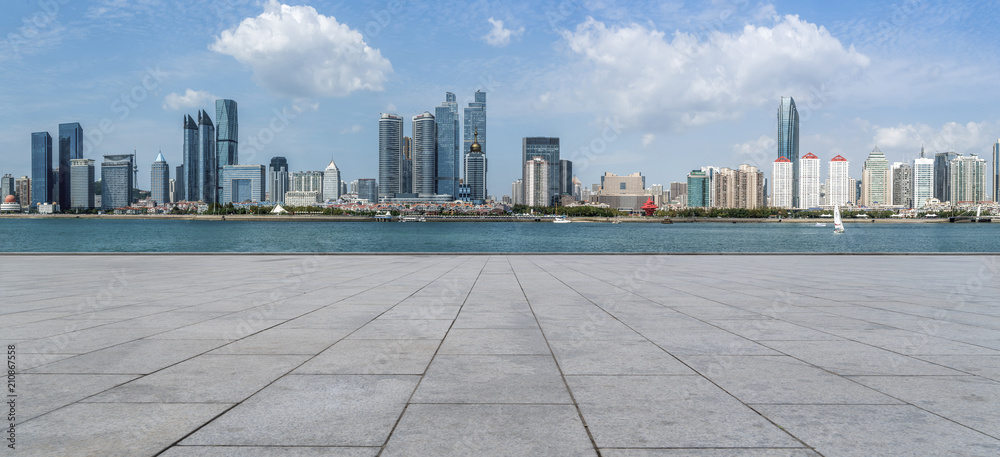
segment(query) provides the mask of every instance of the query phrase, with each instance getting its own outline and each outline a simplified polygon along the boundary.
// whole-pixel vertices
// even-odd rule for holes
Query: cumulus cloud
[[[220,98],[206,91],[196,91],[189,88],[183,94],[171,93],[164,97],[163,108],[167,110],[176,110],[192,108],[201,108],[207,106],[209,102]]]
[[[521,27],[515,30],[514,29],[504,28],[504,22],[491,17],[487,20],[492,26],[491,31],[482,37],[489,45],[497,47],[504,47],[510,43],[512,37],[518,37],[523,34],[525,28]]]
[[[919,152],[919,148],[924,145],[926,152],[930,155],[936,152],[943,152],[951,150],[965,154],[977,154],[981,157],[988,157],[995,143],[997,133],[1000,129],[1000,122],[969,122],[965,124],[954,122],[948,122],[938,128],[923,124],[901,124],[890,127],[875,127],[875,140],[880,148],[902,150],[914,156]]]
[[[344,96],[359,90],[382,91],[388,74],[392,72],[392,65],[379,51],[368,46],[361,33],[339,22],[333,16],[325,16],[308,6],[290,6],[269,0],[260,16],[244,19],[237,27],[222,32],[210,47],[213,51],[231,56],[252,68],[254,79],[259,85],[276,94],[293,97],[331,97]]]
[[[651,134],[644,134],[642,137],[642,146],[645,147],[652,143],[655,138],[655,135]]]
[[[803,100],[816,95],[828,97],[830,88],[845,78],[853,78],[869,65],[869,58],[850,47],[846,47],[824,28],[804,21],[794,16],[772,19],[772,26],[747,25],[737,33],[713,32],[703,39],[678,31],[668,38],[664,32],[638,24],[609,26],[590,17],[574,29],[562,31],[562,40],[571,57],[571,69],[561,69],[562,76],[552,85],[568,87],[571,93],[556,98],[563,101],[579,101],[611,111],[636,127],[658,126],[676,129],[740,117],[745,109],[777,103],[781,95],[796,97],[802,113]]]
[[[362,128],[359,124],[355,124],[350,127],[342,129],[340,133],[343,134],[355,134],[361,132]]]

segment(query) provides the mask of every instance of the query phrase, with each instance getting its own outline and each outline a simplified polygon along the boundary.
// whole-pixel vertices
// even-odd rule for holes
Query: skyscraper
[[[403,118],[394,114],[384,114],[380,116],[379,127],[379,162],[378,197],[392,197],[397,193],[401,193],[401,171],[403,136]]]
[[[687,207],[707,207],[711,206],[711,185],[712,181],[711,177],[712,171],[696,170],[692,170],[687,176]]]
[[[202,110],[199,114],[198,127],[199,137],[198,141],[199,149],[199,154],[202,160],[202,200],[208,203],[217,203],[219,196],[219,171],[217,159],[215,127],[211,119],[206,111]]]
[[[464,139],[463,152],[469,152],[475,135],[477,136],[482,152],[486,154],[487,144],[486,103],[486,93],[482,91],[477,90],[474,95],[474,101],[469,103],[468,107],[464,108]]]
[[[898,206],[902,206],[906,208],[913,208],[913,169],[910,165],[896,161],[892,166],[891,172],[892,176],[892,204]]]
[[[918,209],[924,207],[928,199],[933,198],[934,194],[934,160],[926,157],[922,146],[919,158],[914,159],[913,170],[913,207]]]
[[[772,173],[772,186],[771,207],[791,209],[792,207],[792,163],[787,157],[778,157],[773,164]]]
[[[458,106],[454,93],[447,92],[445,101],[435,109],[437,151],[436,166],[436,194],[457,195],[457,189],[460,173],[459,128]]]
[[[713,181],[716,197],[712,203],[712,207],[725,208],[735,208],[754,209],[763,207],[764,203],[763,174],[755,167],[747,164],[743,164],[737,169],[722,168]]]
[[[4,198],[9,195],[15,195],[16,192],[15,187],[15,182],[13,176],[9,174],[5,174],[0,180],[0,198]]]
[[[169,166],[160,152],[155,159],[151,167],[151,197],[159,206],[169,201]]]
[[[511,190],[512,204],[517,205],[524,204],[524,194],[523,179],[516,179],[512,184]]]
[[[483,204],[487,196],[486,180],[487,166],[487,159],[474,135],[474,141],[470,147],[470,151],[465,155],[465,185],[469,186],[469,199],[475,204]]]
[[[123,155],[105,155],[101,170],[102,182],[101,208],[107,210],[130,206],[133,185],[134,154],[125,154]]]
[[[31,195],[31,177],[23,176],[15,179],[15,188],[16,190],[15,195],[19,203],[22,204],[22,209],[26,211],[32,200]]]
[[[317,192],[318,201],[323,201],[324,197],[323,192],[323,172],[319,171],[309,171],[305,172],[295,172],[290,174],[290,191],[301,192]]]
[[[889,205],[891,201],[890,173],[889,164],[884,155],[876,146],[865,161],[863,166],[862,183],[862,205],[870,207],[876,205]]]
[[[266,169],[264,165],[227,165],[222,169],[221,180],[221,186],[220,203],[260,202],[265,200]]]
[[[564,159],[560,159],[559,166],[560,170],[559,181],[559,189],[558,193],[560,198],[565,195],[573,196],[573,178],[572,161]]]
[[[89,209],[94,208],[95,204],[95,161],[91,159],[71,159],[70,165],[71,202],[68,208],[75,209]]]
[[[934,197],[943,202],[951,201],[950,191],[951,187],[950,180],[951,175],[950,170],[951,161],[960,155],[958,153],[951,151],[952,152],[936,153],[934,160]]]
[[[358,179],[358,188],[357,195],[359,199],[363,199],[374,203],[379,197],[378,192],[377,193],[378,187],[375,179],[369,178]]]
[[[993,148],[993,186],[992,191],[993,201],[1000,202],[1000,139],[998,139]]]
[[[289,181],[288,164],[285,157],[278,156],[271,159],[269,170],[269,177],[270,201],[276,203],[284,203],[284,199],[285,193],[289,191]]]
[[[547,168],[548,175],[546,182],[548,186],[546,203],[539,206],[556,206],[559,195],[559,175],[560,149],[560,139],[555,137],[525,137],[522,141],[522,164],[527,164],[528,161],[535,157],[541,157],[547,164]],[[526,174],[523,174],[522,178],[525,184],[526,192],[528,185],[528,178]]]
[[[323,199],[328,200],[335,201],[339,199],[341,195],[341,178],[340,180],[341,174],[334,161],[332,159],[330,163],[326,168],[323,174]]]
[[[790,160],[792,164],[792,205],[796,208],[802,207],[799,194],[800,190],[799,135],[799,117],[794,100],[790,97],[781,97],[778,112],[778,138],[777,143],[778,157],[784,157]]]
[[[413,183],[413,193],[422,194],[435,194],[436,152],[436,123],[433,115],[426,111],[412,118],[412,131]]]
[[[172,202],[187,201],[186,193],[187,189],[185,178],[184,165],[180,165],[175,168],[174,190]]]
[[[227,99],[218,99],[216,103],[216,151],[219,170],[226,165],[236,165],[239,163],[238,158],[238,127],[237,104],[235,101]]]
[[[184,195],[187,201],[204,201],[202,194],[203,180],[201,172],[203,168],[203,162],[200,154],[198,125],[190,115],[185,115],[183,131],[183,170],[184,176],[182,185],[187,186]]]
[[[827,189],[827,200],[829,205],[845,205],[849,203],[853,204],[853,198],[854,190],[851,186],[849,172],[849,163],[842,155],[838,155],[830,160],[828,167],[829,177],[829,186]]]
[[[533,156],[524,162],[524,179],[523,183],[524,199],[524,204],[528,206],[550,206],[550,186],[548,181],[550,174],[549,169],[551,164],[542,156]]]
[[[801,157],[799,161],[799,190],[800,208],[812,208],[820,206],[820,161],[818,157],[810,152]]]
[[[413,193],[413,175],[412,138],[404,136],[403,138],[403,142],[400,177],[400,183],[401,193]]]
[[[52,138],[48,132],[33,132],[31,138],[32,142],[31,153],[32,172],[31,181],[31,196],[30,207],[37,207],[37,203],[51,203],[53,199],[51,197],[52,169]]]
[[[71,165],[70,161],[74,159],[82,159],[83,137],[82,128],[79,123],[65,123],[59,125],[58,162],[59,176],[55,179],[58,183],[58,191],[54,191],[53,200],[58,202],[63,209],[67,209],[71,207],[72,203],[71,194]]]
[[[986,197],[987,181],[987,168],[986,161],[974,154],[968,156],[960,156],[953,159],[949,168],[950,176],[949,182],[950,188],[949,193],[951,204],[966,203],[976,203],[984,201]]]

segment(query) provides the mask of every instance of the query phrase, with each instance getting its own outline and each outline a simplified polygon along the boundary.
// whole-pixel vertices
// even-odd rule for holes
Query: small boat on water
[[[828,225],[825,223],[816,223],[815,226],[818,227],[825,227]]]
[[[426,221],[425,217],[421,216],[420,217],[412,216],[410,216],[400,217],[399,222],[426,222]]]
[[[556,216],[553,222],[558,223],[568,223],[572,222],[565,216]]]
[[[834,233],[844,233],[844,226],[842,222],[840,213],[839,209],[839,205],[835,205],[834,212]]]

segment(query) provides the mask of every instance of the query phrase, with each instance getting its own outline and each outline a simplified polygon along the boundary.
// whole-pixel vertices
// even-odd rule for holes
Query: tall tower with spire
[[[800,208],[800,172],[799,149],[799,117],[793,97],[781,97],[778,112],[778,130],[777,139],[778,157],[787,158],[792,164],[792,204],[794,208]]]
[[[481,146],[478,141],[478,130],[474,130],[473,141],[470,146],[470,150],[465,157],[465,183],[470,187],[470,198],[474,204],[483,204],[487,197],[487,190],[486,186],[487,176],[487,160]]]
[[[153,163],[151,169],[151,197],[157,204],[161,204],[169,202],[169,167],[160,150]]]

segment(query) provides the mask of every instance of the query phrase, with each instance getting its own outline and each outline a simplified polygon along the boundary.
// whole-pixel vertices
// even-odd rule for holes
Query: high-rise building
[[[960,156],[953,159],[949,167],[950,175],[949,182],[950,188],[949,193],[951,204],[968,203],[978,203],[986,200],[987,178],[987,165],[985,160],[974,154],[967,156]]]
[[[854,200],[853,195],[855,190],[851,186],[849,172],[849,163],[842,155],[838,155],[830,160],[828,167],[829,177],[829,185],[827,188],[827,205],[840,205],[853,204]]]
[[[64,210],[72,206],[71,189],[71,166],[70,161],[74,159],[82,159],[83,139],[82,126],[78,123],[65,123],[59,125],[58,156],[58,164],[59,174],[55,179],[58,184],[58,191],[54,191],[53,200],[58,202]]]
[[[687,195],[687,182],[670,182],[670,194],[671,200],[678,200],[682,195],[685,196]]]
[[[357,188],[358,186],[357,194],[359,199],[363,199],[373,203],[377,201],[380,196],[379,194],[376,180],[372,178],[364,178],[357,180]]]
[[[600,195],[637,195],[645,193],[645,177],[639,172],[632,173],[626,176],[621,176],[608,172],[601,176],[600,189]]]
[[[162,204],[169,201],[169,166],[160,151],[151,167],[151,198],[158,204]]]
[[[747,164],[742,164],[738,169],[722,168],[712,181],[715,197],[711,206],[721,208],[735,208],[756,209],[764,206],[763,172],[759,172],[757,168]]]
[[[804,207],[800,201],[800,172],[799,149],[799,117],[794,100],[790,97],[781,97],[778,112],[778,138],[777,142],[778,156],[787,158],[792,164],[792,206],[796,208]]]
[[[426,112],[412,117],[412,131],[413,183],[413,193],[428,195],[435,194],[436,172],[436,124],[434,116],[430,113]]]
[[[219,172],[216,146],[217,142],[214,124],[206,111],[202,110],[199,112],[198,127],[198,131],[199,137],[198,141],[199,149],[199,154],[202,160],[202,200],[208,203],[215,203],[218,201],[219,189]]]
[[[186,196],[187,187],[185,178],[184,165],[180,165],[175,168],[174,190],[172,198],[172,202],[179,202],[188,200]]]
[[[799,208],[814,208],[820,206],[820,161],[818,157],[810,152],[801,157],[799,161],[799,191],[798,191],[800,206]]]
[[[951,187],[950,178],[951,174],[950,167],[952,160],[959,156],[957,152],[949,151],[951,152],[936,153],[934,160],[934,197],[943,202],[951,201],[950,191]]]
[[[924,148],[921,147],[920,157],[915,159],[913,165],[913,208],[921,208],[925,206],[927,200],[934,197],[934,160],[930,158],[925,158]]]
[[[793,167],[791,161],[785,157],[778,157],[773,164],[772,173],[772,186],[771,206],[779,208],[784,208],[788,209],[792,208],[792,185]]]
[[[90,209],[95,207],[95,161],[91,159],[71,159],[70,164],[70,185],[71,200],[68,209]]]
[[[993,184],[992,193],[993,201],[1000,202],[1000,139],[998,139],[993,148]]]
[[[323,172],[319,171],[308,171],[306,172],[293,172],[290,177],[291,185],[290,191],[301,192],[305,192],[316,191],[319,201],[323,201],[325,197],[323,194]]]
[[[456,196],[460,176],[459,128],[458,106],[454,93],[447,92],[445,101],[435,109],[437,153],[436,158],[436,193]]]
[[[530,206],[549,206],[551,201],[550,186],[548,180],[551,173],[549,172],[550,164],[543,156],[531,156],[524,164],[524,179],[523,184],[525,205]]]
[[[403,142],[400,178],[401,193],[413,193],[413,173],[412,138],[404,136],[403,138]]]
[[[5,174],[0,180],[0,198],[5,198],[9,195],[15,195],[16,192],[15,187],[15,182],[13,176],[9,174]]]
[[[220,199],[222,204],[228,203],[261,202],[266,200],[265,195],[266,169],[265,165],[227,165],[223,167],[221,176],[222,184]]]
[[[237,104],[235,101],[227,99],[216,100],[216,151],[218,167],[220,171],[225,165],[236,165],[239,163],[238,156],[238,127]]]
[[[403,138],[403,118],[394,114],[384,114],[380,116],[379,127],[379,156],[378,197],[391,197],[402,191],[401,173]]]
[[[898,206],[902,206],[906,208],[913,208],[913,191],[914,187],[913,180],[913,169],[910,165],[896,161],[892,166],[892,204]]]
[[[560,159],[559,166],[560,170],[559,181],[559,189],[558,193],[560,197],[567,195],[572,196],[573,194],[573,176],[572,161],[564,159]]]
[[[289,179],[288,164],[285,157],[278,156],[271,159],[269,170],[269,177],[270,201],[276,203],[284,203],[284,196],[289,190]]]
[[[522,141],[522,164],[527,165],[527,162],[535,157],[540,157],[547,163],[546,168],[548,175],[546,182],[548,186],[546,199],[546,203],[534,206],[554,206],[558,205],[559,195],[559,176],[560,150],[560,140],[556,137],[525,137]],[[522,177],[527,192],[529,181],[526,172]],[[523,169],[527,171],[527,166]]]
[[[711,187],[713,170],[692,170],[687,176],[687,207],[711,207],[711,195],[712,191]]]
[[[884,155],[876,146],[865,161],[863,167],[861,205],[870,207],[877,205],[887,205],[891,204],[891,178],[889,164]]]
[[[174,179],[169,179],[169,183],[168,186],[169,190],[168,195],[169,202],[177,202],[176,195],[176,184]]]
[[[198,125],[190,115],[185,115],[183,130],[183,171],[184,175],[182,184],[186,186],[184,194],[184,198],[189,201],[204,201],[202,194],[203,180],[202,176],[203,162],[200,154]]]
[[[32,190],[31,187],[31,178],[23,175],[22,177],[15,179],[15,197],[17,197],[17,201],[22,205],[22,209],[28,209],[28,206],[32,200],[31,195]]]
[[[474,140],[470,147],[470,151],[465,156],[465,179],[464,183],[469,187],[469,200],[475,204],[483,204],[487,197],[487,159],[474,135]]]
[[[484,154],[486,153],[487,145],[486,101],[486,93],[482,91],[477,90],[474,95],[474,99],[464,110],[464,137],[463,152],[470,152],[472,141],[476,138]]]
[[[326,168],[323,174],[323,198],[327,200],[336,201],[341,197],[341,185],[340,172],[333,160],[330,163]]]
[[[125,154],[121,155],[105,155],[101,168],[101,181],[102,185],[101,208],[107,210],[130,206],[132,200],[131,196],[134,185],[133,179],[134,159],[134,154]]]
[[[48,132],[33,132],[31,139],[32,143],[31,150],[31,166],[32,170],[31,181],[32,185],[30,207],[37,207],[37,203],[51,203],[53,200],[51,193],[52,179],[52,138]]]
[[[524,204],[524,196],[523,179],[518,179],[512,182],[511,193],[512,201],[514,205],[519,205]]]

